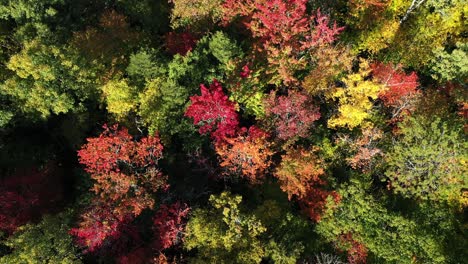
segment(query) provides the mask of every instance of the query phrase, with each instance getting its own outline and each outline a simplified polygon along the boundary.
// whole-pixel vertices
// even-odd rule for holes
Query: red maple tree
[[[186,109],[185,116],[193,118],[194,124],[200,126],[199,130],[200,134],[210,133],[211,137],[216,141],[221,141],[228,137],[234,136],[238,128],[239,122],[235,103],[231,102],[224,93],[221,84],[216,80],[213,81],[209,88],[202,84],[200,85],[201,91],[201,95],[190,96],[191,105]]]
[[[153,224],[154,222],[155,241],[154,245],[156,249],[160,251],[168,248],[181,241],[181,234],[185,227],[185,219],[190,211],[190,208],[186,204],[182,204],[179,202],[169,205],[162,205],[154,217]]]
[[[245,23],[257,40],[260,51],[265,51],[267,55],[267,59],[270,66],[270,72],[278,77],[286,83],[293,83],[297,81],[294,75],[297,70],[303,69],[307,62],[303,58],[305,53],[314,48],[327,44],[332,43],[344,28],[337,27],[335,22],[332,27],[328,16],[322,14],[319,9],[313,16],[308,15],[306,5],[308,0],[251,0],[237,1],[227,0],[223,6],[225,24],[237,17],[244,17],[247,22]]]
[[[120,226],[132,219],[128,216],[125,217],[114,215],[113,209],[103,203],[95,202],[81,215],[81,220],[78,227],[70,229],[70,234],[74,235],[76,243],[81,246],[86,248],[85,252],[93,252],[100,248],[106,240],[115,240],[121,235]]]
[[[295,136],[306,137],[309,129],[312,125],[314,121],[318,120],[320,117],[319,109],[312,104],[310,99],[307,95],[297,91],[291,90],[287,96],[277,96],[273,91],[265,101],[265,111],[267,116],[271,118],[278,138],[286,140]]]
[[[131,213],[136,216],[140,214],[143,209],[153,207],[154,201],[151,194],[167,187],[166,178],[160,171],[157,166],[158,160],[162,158],[162,153],[163,147],[161,144],[158,136],[151,136],[142,138],[138,142],[132,139],[125,128],[120,128],[116,125],[108,128],[105,124],[104,131],[99,137],[87,139],[88,143],[83,146],[78,152],[79,160],[81,164],[85,165],[85,169],[95,181],[94,185],[92,189],[102,200],[114,205],[114,212],[118,214],[125,215]]]
[[[93,251],[100,247],[106,239],[114,239],[120,234],[119,226],[132,220],[139,215],[143,210],[154,206],[153,194],[160,190],[165,190],[167,187],[166,178],[157,167],[158,162],[162,157],[163,148],[157,135],[144,137],[137,141],[133,139],[125,128],[119,128],[117,124],[111,127],[104,125],[104,131],[97,138],[88,138],[86,143],[78,153],[79,160],[94,181],[93,191],[97,194],[91,207],[82,214],[82,220],[78,228],[74,228],[71,232],[77,237],[78,244],[88,247],[88,251]]]
[[[400,66],[394,67],[389,64],[384,64],[379,62],[371,65],[373,77],[381,83],[386,86],[387,89],[385,89],[379,94],[379,98],[383,101],[386,106],[396,107],[404,103],[403,101],[407,99],[412,96],[416,95],[418,92],[417,88],[419,84],[418,81],[418,77],[415,72],[412,72],[408,75],[400,69]]]

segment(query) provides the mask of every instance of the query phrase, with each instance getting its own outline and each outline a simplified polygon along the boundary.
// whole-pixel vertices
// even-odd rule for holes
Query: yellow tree
[[[137,93],[136,89],[128,85],[127,81],[124,79],[119,80],[111,80],[105,84],[102,88],[102,90],[105,96],[107,104],[107,110],[111,113],[115,115],[117,119],[121,119],[125,117],[129,112],[136,109]]]
[[[337,128],[342,127],[350,129],[357,127],[363,123],[365,119],[369,117],[370,113],[369,113],[373,105],[372,100],[378,99],[379,93],[383,90],[383,86],[367,79],[371,71],[368,62],[362,59],[360,63],[360,68],[358,72],[350,74],[341,80],[343,81],[345,87],[336,87],[330,90],[325,96],[329,99],[338,102],[338,113],[331,117],[328,121],[328,128]]]

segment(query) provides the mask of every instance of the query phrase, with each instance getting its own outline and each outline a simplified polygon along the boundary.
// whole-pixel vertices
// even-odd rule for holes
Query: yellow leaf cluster
[[[338,113],[331,117],[328,122],[328,127],[331,128],[346,127],[344,128],[352,129],[362,124],[364,120],[368,117],[373,104],[372,100],[377,99],[378,95],[384,87],[382,85],[375,83],[371,80],[367,80],[366,78],[370,73],[369,65],[367,61],[362,60],[360,64],[360,70],[356,73],[350,74],[343,79],[344,87],[335,87],[326,94],[326,97],[331,100],[338,101]]]
[[[117,118],[121,118],[131,111],[135,109],[136,105],[136,91],[130,86],[128,84],[126,80],[122,79],[123,80],[112,80],[106,83],[102,88],[102,90],[105,96],[107,104],[107,108],[109,112],[115,114]]]

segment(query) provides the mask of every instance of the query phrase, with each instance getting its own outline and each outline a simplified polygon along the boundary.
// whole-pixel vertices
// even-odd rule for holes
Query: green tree
[[[187,233],[184,246],[188,249],[199,249],[195,262],[200,263],[212,262],[221,263],[258,263],[268,259],[276,263],[294,264],[298,261],[306,251],[310,252],[314,248],[310,223],[304,218],[293,215],[288,206],[281,205],[279,201],[269,199],[263,200],[259,206],[252,210],[247,210],[241,202],[243,197],[225,191],[219,195],[210,197],[211,209],[197,209],[187,224]]]
[[[0,263],[4,264],[17,263],[26,263],[30,264],[41,263],[60,263],[64,264],[81,263],[77,248],[74,247],[72,238],[68,232],[71,225],[72,219],[70,210],[54,216],[46,215],[39,224],[28,224],[19,228],[19,230],[2,243],[12,249],[11,253],[4,256],[0,257]]]
[[[449,53],[442,48],[438,48],[434,50],[434,57],[431,61],[431,68],[433,73],[432,77],[439,80],[444,81],[448,81],[455,80],[461,83],[465,83],[468,78],[468,43],[463,43],[459,42],[456,44],[456,48]]]
[[[338,191],[341,196],[341,201],[337,203],[329,199],[328,208],[322,215],[321,221],[316,225],[316,231],[328,241],[335,244],[340,250],[349,250],[351,246],[347,243],[340,242],[340,238],[350,233],[355,241],[363,245],[369,252],[370,263],[448,263],[444,247],[445,243],[443,235],[439,233],[432,223],[424,228],[419,221],[387,209],[384,203],[376,199],[369,193],[370,187],[370,178],[364,178],[364,175],[353,175],[350,184],[345,185]],[[429,218],[424,218],[424,214],[418,217],[427,222]]]
[[[397,193],[409,198],[426,200],[441,201],[451,201],[455,203],[461,203],[462,190],[467,187],[468,175],[467,164],[468,158],[466,150],[468,146],[467,142],[462,138],[462,126],[444,121],[439,118],[432,120],[426,120],[424,116],[417,116],[411,117],[400,125],[401,132],[402,136],[393,146],[386,156],[388,168],[385,174],[389,179],[391,188]]]
[[[198,255],[193,263],[205,263],[209,262],[222,263],[260,263],[265,253],[264,246],[258,237],[267,230],[264,226],[255,216],[242,213],[239,206],[243,197],[225,192],[218,196],[210,196],[210,203],[212,208],[207,210],[199,209],[195,210],[192,217],[189,221],[186,228],[187,233],[184,246],[188,249],[198,249]]]
[[[0,85],[0,94],[8,98],[19,112],[29,117],[43,119],[47,118],[52,114],[57,114],[70,112],[78,112],[84,109],[84,102],[97,97],[97,90],[95,87],[98,81],[92,70],[92,66],[83,60],[75,50],[61,46],[49,45],[37,39],[26,43],[22,51],[12,56],[7,64],[8,69],[12,71],[12,75]]]

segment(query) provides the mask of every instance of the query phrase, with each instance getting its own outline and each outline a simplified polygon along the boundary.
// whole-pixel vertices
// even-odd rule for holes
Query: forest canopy
[[[122,264],[179,263],[297,263],[304,264],[441,263],[456,264],[468,261],[468,6],[465,0],[27,0],[1,0],[0,11],[0,264],[21,263],[111,263]]]

